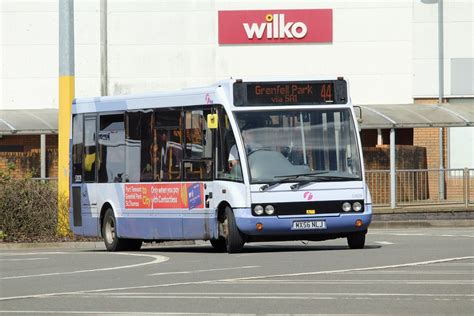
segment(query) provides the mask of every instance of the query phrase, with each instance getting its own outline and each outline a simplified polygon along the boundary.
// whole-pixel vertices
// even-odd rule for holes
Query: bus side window
[[[207,115],[211,113],[210,109],[204,110],[202,107],[200,108],[189,109],[185,110],[185,146],[184,169],[184,180],[212,180],[212,130],[207,127]]]
[[[156,181],[160,181],[181,180],[181,170],[183,151],[183,147],[182,146],[183,140],[181,128],[182,120],[182,113],[181,108],[177,109],[171,109],[160,109],[155,111],[155,126],[153,138],[153,155],[154,159],[153,163],[154,177]]]
[[[144,111],[131,111],[126,113],[126,173],[125,178],[127,182],[146,182],[153,181],[153,164],[152,160],[153,150],[152,146],[153,140],[153,110]]]
[[[98,182],[102,183],[111,182],[126,182],[125,175],[125,137],[124,114],[108,114],[104,115],[100,115],[100,120],[98,138],[99,157]]]
[[[86,117],[84,124],[84,146],[83,167],[84,177],[83,181],[88,182],[96,182],[96,164],[97,160],[96,153],[96,116],[92,117]]]
[[[72,182],[79,183],[77,182],[82,182],[83,163],[83,159],[82,155],[84,142],[83,141],[84,135],[84,131],[83,127],[84,123],[83,116],[82,114],[78,114],[73,116],[73,126],[72,133],[73,131],[72,140],[72,178],[73,176]]]
[[[219,120],[217,142],[217,173],[216,178],[221,179],[239,181],[243,181],[242,172],[239,161],[240,159],[237,151],[235,138],[227,115],[224,109],[220,108],[218,112]],[[232,156],[232,163],[230,163],[230,159]]]

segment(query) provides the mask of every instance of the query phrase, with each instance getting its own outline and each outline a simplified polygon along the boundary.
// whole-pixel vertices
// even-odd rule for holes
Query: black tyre
[[[363,249],[365,245],[366,234],[365,230],[364,232],[358,232],[352,233],[347,236],[348,245],[350,249]]]
[[[221,237],[218,238],[220,239],[211,239],[210,242],[212,246],[215,250],[219,252],[223,252],[226,251],[226,242],[225,238]]]
[[[237,253],[242,251],[245,242],[243,234],[239,230],[236,224],[235,218],[233,212],[231,208],[227,206],[225,210],[224,228],[225,232],[226,249],[228,253]]]
[[[102,224],[102,234],[106,248],[109,251],[137,250],[141,249],[142,241],[137,239],[129,239],[119,238],[116,233],[116,221],[113,210],[110,207],[106,212]]]

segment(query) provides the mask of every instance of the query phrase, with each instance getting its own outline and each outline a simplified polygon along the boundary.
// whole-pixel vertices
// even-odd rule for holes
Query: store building
[[[439,95],[438,4],[436,0],[362,1],[276,1],[215,0],[137,1],[92,0],[75,2],[75,56],[76,96],[80,97],[178,89],[209,84],[226,77],[336,75],[345,77],[349,81],[353,104],[389,108],[394,105],[436,104]],[[1,5],[2,35],[0,40],[2,64],[0,99],[0,168],[15,157],[41,152],[40,134],[48,134],[44,148],[53,157],[56,144],[54,124],[36,129],[21,130],[6,121],[13,111],[24,110],[27,114],[37,110],[49,111],[48,117],[52,118],[58,106],[58,1],[26,1],[2,0]],[[474,105],[474,3],[469,0],[444,0],[443,19],[444,40],[443,45],[444,82],[443,101],[447,104],[462,104],[463,110],[457,115],[467,117],[464,124],[444,126],[471,126]],[[406,150],[417,153],[399,160],[399,168],[440,168],[439,128],[413,128],[416,124],[402,129],[397,127],[396,144],[414,147]],[[474,168],[474,127],[454,127],[443,131],[444,168]],[[378,129],[364,124],[362,134],[369,169],[387,169],[387,164],[381,157],[388,156],[389,132],[385,124]],[[22,119],[22,126],[33,126],[34,118],[25,114]],[[56,170],[46,166],[45,176],[54,177]],[[419,123],[426,123],[423,118],[418,115]]]

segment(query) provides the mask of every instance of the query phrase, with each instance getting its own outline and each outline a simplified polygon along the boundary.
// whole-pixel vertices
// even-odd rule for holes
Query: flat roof
[[[58,109],[23,109],[19,110],[0,110],[0,135],[8,135],[17,134],[28,135],[51,134],[57,134],[58,130]]]
[[[474,100],[457,100],[456,101],[439,105],[411,104],[387,104],[355,105],[355,110],[356,114],[361,120],[360,125],[362,129],[367,129],[416,128],[439,127],[459,127],[474,126]],[[0,110],[0,135],[5,135],[20,134],[27,135],[54,134],[58,133],[58,109],[23,109],[21,110]]]
[[[470,100],[447,103],[440,105],[412,104],[383,104],[363,105],[355,106],[356,115],[361,119],[360,125],[362,129],[369,129],[414,128],[441,127],[459,127],[474,126],[474,101]],[[356,108],[360,106],[361,112]]]

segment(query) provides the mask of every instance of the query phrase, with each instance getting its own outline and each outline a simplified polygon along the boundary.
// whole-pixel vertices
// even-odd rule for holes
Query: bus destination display
[[[311,105],[334,104],[339,104],[346,103],[346,96],[345,81],[340,80],[336,81],[312,82],[243,82],[234,84],[234,104],[237,106],[260,106],[283,105]]]

